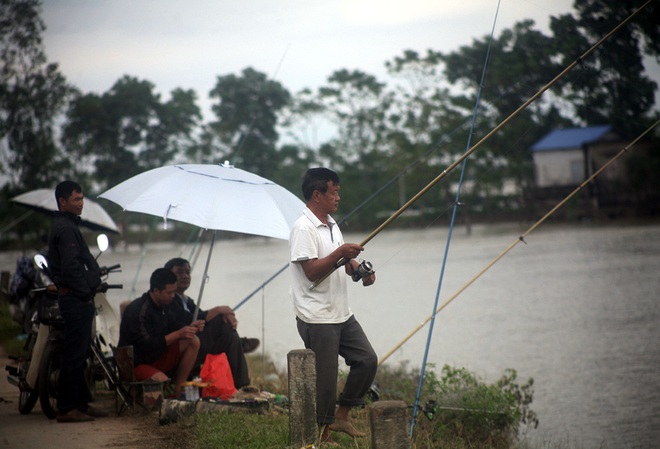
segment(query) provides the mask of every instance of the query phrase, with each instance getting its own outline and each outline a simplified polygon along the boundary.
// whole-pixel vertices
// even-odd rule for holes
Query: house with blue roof
[[[574,187],[580,184],[599,167],[594,167],[595,161],[603,159],[603,156],[616,154],[625,144],[619,136],[613,132],[612,127],[607,125],[580,128],[558,129],[550,132],[531,147],[535,170],[536,187],[540,188],[555,187]]]
[[[645,157],[650,149],[650,142],[642,140],[616,160],[611,160],[631,142],[620,135],[609,125],[601,125],[578,128],[558,129],[550,132],[533,145],[530,149],[534,163],[536,192],[537,199],[556,200],[563,197],[582,183],[605,165],[612,161],[594,180],[587,185],[582,197],[590,203],[592,208],[601,209],[631,204],[634,198],[628,163],[631,157]]]

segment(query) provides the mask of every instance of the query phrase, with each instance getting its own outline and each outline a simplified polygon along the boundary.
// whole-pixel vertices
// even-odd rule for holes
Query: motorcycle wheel
[[[37,389],[22,388],[24,387],[19,386],[19,403],[18,408],[20,413],[25,415],[30,413],[34,407],[39,397]],[[26,376],[30,366],[30,360],[36,339],[36,334],[32,331],[28,336],[24,349],[24,355],[20,360],[18,366],[18,371],[21,377]]]
[[[20,413],[25,415],[30,413],[34,407],[39,397],[38,391],[28,390],[20,390],[19,400],[19,404],[18,408]]]
[[[61,343],[50,341],[45,347],[39,369],[38,382],[39,398],[41,407],[44,414],[50,419],[56,418],[56,412],[57,388],[59,376],[61,359],[62,347]]]
[[[61,359],[63,348],[62,342],[50,341],[47,345],[43,353],[39,371],[38,382],[38,395],[43,413],[50,419],[55,419],[56,415],[56,409],[58,385]],[[90,355],[86,361],[85,376],[85,383],[91,402],[96,398],[96,383],[94,371],[93,361]]]

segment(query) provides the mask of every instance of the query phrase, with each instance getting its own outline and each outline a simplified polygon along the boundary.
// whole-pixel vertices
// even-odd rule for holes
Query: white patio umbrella
[[[195,225],[208,230],[224,230],[283,239],[288,239],[291,226],[302,214],[304,203],[289,191],[267,179],[232,166],[226,163],[221,165],[186,164],[169,166],[153,169],[135,176],[113,187],[99,196],[118,204],[128,211],[139,212],[162,217],[165,223],[170,219]],[[197,304],[199,310],[215,237],[214,231],[205,268]]]
[[[85,226],[91,229],[104,232],[120,233],[119,229],[114,221],[101,205],[85,197],[83,210],[81,216],[81,225]],[[58,211],[57,203],[55,199],[54,190],[50,189],[36,189],[11,198],[10,201],[14,202],[45,214],[51,215]]]

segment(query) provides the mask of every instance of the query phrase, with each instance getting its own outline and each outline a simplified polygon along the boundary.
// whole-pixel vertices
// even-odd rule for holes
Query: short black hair
[[[168,285],[177,283],[177,277],[171,270],[163,268],[157,268],[152,274],[150,278],[150,291],[159,290],[164,290],[166,287]]]
[[[327,191],[329,181],[336,185],[340,185],[339,177],[336,172],[327,168],[320,167],[318,168],[312,168],[308,169],[303,178],[302,185],[302,191],[305,201],[309,201],[312,197],[313,192],[317,190],[325,195]]]
[[[59,208],[59,198],[64,198],[66,201],[70,198],[73,192],[82,193],[82,189],[80,185],[76,182],[71,180],[66,180],[57,185],[55,191],[55,196],[56,202]]]
[[[164,266],[165,269],[171,270],[175,267],[181,266],[190,265],[189,261],[185,259],[180,257],[176,257],[169,260]]]

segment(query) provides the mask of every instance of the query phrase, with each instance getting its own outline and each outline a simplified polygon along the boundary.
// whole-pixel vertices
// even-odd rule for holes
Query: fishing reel
[[[428,400],[423,408],[423,412],[429,421],[433,420],[438,410],[438,405],[436,401],[434,400]]]
[[[369,276],[374,273],[373,267],[371,263],[365,260],[360,260],[357,269],[350,265],[352,271],[351,276],[354,282],[357,282],[364,278]]]

